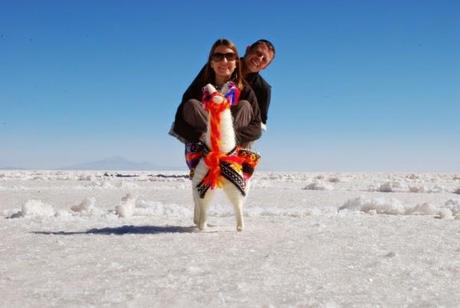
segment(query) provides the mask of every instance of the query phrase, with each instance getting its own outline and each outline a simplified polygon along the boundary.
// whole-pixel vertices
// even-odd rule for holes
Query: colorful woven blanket
[[[244,197],[246,194],[247,183],[252,176],[261,156],[257,153],[247,149],[237,147],[225,155],[226,159],[220,160],[220,175],[235,185]],[[202,143],[187,143],[185,149],[185,158],[190,171],[190,178],[193,178],[195,169],[201,159],[205,159],[209,155],[210,151],[206,145]],[[205,181],[208,175],[208,173],[201,182],[197,186],[201,198],[205,198],[204,197],[209,188],[214,188],[211,184]],[[221,182],[219,182],[217,186],[221,186]]]

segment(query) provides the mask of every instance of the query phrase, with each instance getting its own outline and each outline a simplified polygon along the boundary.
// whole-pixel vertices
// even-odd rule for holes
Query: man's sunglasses
[[[227,60],[228,61],[232,61],[236,60],[237,56],[235,53],[221,53],[217,52],[212,55],[212,60],[216,61],[217,62],[222,61],[225,57]]]

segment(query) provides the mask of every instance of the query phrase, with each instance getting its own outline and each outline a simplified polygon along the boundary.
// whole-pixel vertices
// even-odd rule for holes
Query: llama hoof
[[[206,231],[207,229],[207,224],[199,224],[198,227],[199,230],[202,231]]]
[[[237,231],[239,232],[243,231],[244,227],[243,229],[243,226],[237,226]]]

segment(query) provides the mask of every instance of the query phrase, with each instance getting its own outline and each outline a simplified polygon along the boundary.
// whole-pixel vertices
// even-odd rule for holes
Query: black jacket
[[[259,108],[261,116],[262,123],[266,124],[268,116],[268,111],[271,99],[271,85],[258,73],[251,73],[246,75],[245,79],[251,87],[256,95]],[[206,66],[206,64],[200,71],[193,81],[192,85],[198,82],[202,77],[204,73]],[[185,97],[187,90],[184,94]]]
[[[268,111],[270,103],[271,97],[271,85],[258,73],[251,73],[246,75],[245,79],[249,84],[254,91],[257,98],[258,103],[261,114],[261,119],[264,124],[267,124]]]
[[[202,132],[201,132],[190,125],[183,119],[183,107],[186,102],[191,99],[196,99],[201,101],[202,95],[202,88],[206,85],[201,83],[200,74],[204,72],[202,70],[185,92],[182,97],[182,101],[176,112],[175,119],[173,126],[173,130],[172,134],[188,142],[198,142]],[[235,131],[237,144],[244,144],[258,139],[261,135],[261,117],[256,95],[250,86],[245,81],[245,85],[240,94],[239,100],[246,100],[251,104],[254,114],[253,119],[248,126]],[[232,106],[231,109],[233,116],[235,111],[236,106]]]

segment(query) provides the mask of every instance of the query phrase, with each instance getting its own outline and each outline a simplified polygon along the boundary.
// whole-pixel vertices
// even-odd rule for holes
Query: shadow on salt
[[[73,232],[60,231],[56,232],[52,232],[42,231],[32,232],[33,234],[46,235],[83,235],[87,234],[108,235],[114,235],[137,234],[153,234],[176,233],[191,233],[196,232],[195,226],[186,227],[180,226],[140,226],[127,225],[123,226],[117,227],[95,228],[85,231]]]

